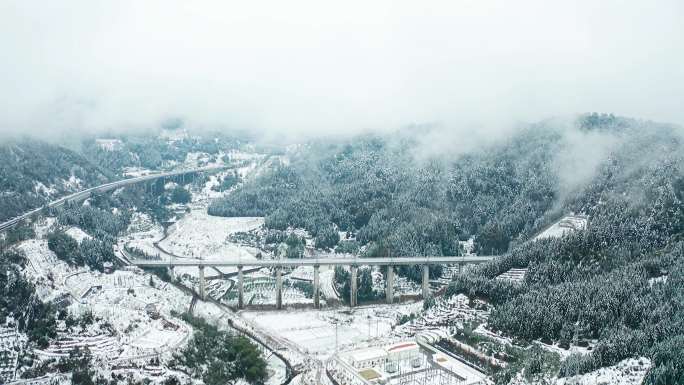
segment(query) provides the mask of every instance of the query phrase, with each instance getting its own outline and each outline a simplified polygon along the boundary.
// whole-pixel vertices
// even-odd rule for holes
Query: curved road
[[[228,166],[212,166],[201,168],[182,170],[152,174],[143,176],[125,179],[100,185],[74,193],[53,201],[42,207],[32,210],[10,220],[0,224],[0,232],[4,231],[14,226],[22,221],[38,214],[45,208],[50,208],[62,206],[67,202],[85,200],[93,193],[107,192],[121,187],[167,177],[171,177],[202,172],[207,172],[220,170],[228,168]]]

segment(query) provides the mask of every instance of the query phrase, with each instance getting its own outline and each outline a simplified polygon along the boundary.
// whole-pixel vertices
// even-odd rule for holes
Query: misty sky
[[[610,112],[626,116],[684,124],[684,4],[681,0],[645,1],[462,1],[429,2],[407,1],[259,1],[245,2],[107,1],[56,1],[0,0],[0,100],[0,133],[32,132],[37,133],[121,130],[157,127],[164,118],[181,117],[192,127],[251,129],[275,137],[285,134],[323,134],[399,128],[410,124],[435,123],[464,134],[518,122],[589,111]]]

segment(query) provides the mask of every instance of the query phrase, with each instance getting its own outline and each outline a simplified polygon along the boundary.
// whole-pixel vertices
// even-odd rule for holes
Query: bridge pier
[[[204,272],[204,268],[203,264],[198,266],[199,272],[199,297],[203,300],[207,299],[206,298],[206,285]]]
[[[386,289],[386,302],[390,304],[393,303],[394,293],[393,295],[394,279],[394,268],[391,264],[387,266]]]
[[[176,279],[174,266],[172,264],[168,269],[169,275],[172,281],[175,281]]]
[[[356,307],[357,305],[357,273],[358,267],[354,265],[350,265],[350,273],[351,271],[350,278],[350,307]]]
[[[429,265],[423,265],[422,274],[422,296],[424,300],[430,296],[429,277]]]
[[[276,271],[276,309],[280,310],[281,308],[282,310],[282,268],[277,266]]]
[[[320,308],[320,266],[318,265],[314,265],[313,267],[314,271],[313,284],[313,294],[314,306],[317,310],[318,309]]]
[[[244,298],[243,283],[244,281],[243,266],[238,266],[238,272],[237,276],[238,278],[237,282],[238,298],[238,309],[243,309],[244,307]]]

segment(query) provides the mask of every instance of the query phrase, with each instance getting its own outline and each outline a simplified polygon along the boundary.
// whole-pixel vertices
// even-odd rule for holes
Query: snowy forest
[[[682,130],[671,126],[600,114],[581,115],[571,128],[548,121],[529,126],[504,140],[462,155],[441,154],[423,162],[413,156],[418,145],[410,136],[363,136],[340,144],[312,143],[299,151],[291,162],[240,186],[234,193],[213,202],[208,211],[215,216],[266,216],[266,226],[275,229],[304,228],[315,237],[332,229],[353,233],[364,257],[384,256],[459,255],[459,242],[473,237],[477,253],[504,255],[500,259],[476,268],[473,273],[460,275],[449,285],[448,294],[466,293],[469,297],[486,299],[496,306],[490,322],[494,328],[521,340],[540,339],[551,342],[598,340],[598,345],[590,355],[570,357],[561,364],[562,375],[584,373],[630,357],[647,356],[655,363],[645,382],[649,384],[674,384],[684,379],[684,294],[684,154]],[[534,236],[559,217],[570,212],[590,218],[587,229],[560,238],[531,241]],[[498,275],[513,267],[530,269],[521,285],[492,279]],[[595,155],[599,155],[589,175],[577,175],[577,170],[565,166]],[[498,382],[507,383],[515,373],[500,372]],[[608,143],[597,149],[584,149],[582,143]]]
[[[469,252],[500,257],[454,276],[444,291],[446,299],[464,293],[470,302],[485,301],[493,306],[487,327],[522,344],[537,341],[560,346],[593,346],[589,354],[571,354],[552,369],[561,377],[587,373],[633,357],[648,357],[653,363],[645,378],[645,384],[674,384],[684,379],[684,222],[684,136],[678,127],[602,114],[586,114],[571,122],[549,120],[526,126],[508,136],[469,150],[427,154],[417,134],[405,129],[393,135],[364,135],[337,141],[319,140],[269,153],[280,159],[252,178],[242,178],[237,171],[230,171],[207,190],[222,194],[208,202],[207,213],[220,217],[264,217],[265,244],[285,246],[284,258],[304,258],[308,237],[315,252],[353,254],[362,257],[456,256]],[[132,213],[144,214],[159,224],[175,216],[169,207],[187,204],[210,179],[206,177],[185,179],[186,186],[156,181],[144,189],[123,189],[115,194],[93,194],[86,205],[68,203],[59,208],[46,209],[44,214],[55,218],[55,227],[46,237],[49,250],[68,265],[103,272],[105,263],[116,263],[113,247],[132,222]],[[19,212],[45,203],[51,195],[27,193],[25,199],[12,199],[32,181],[54,185],[55,177],[65,180],[77,174],[82,188],[118,178],[124,167],[142,163],[159,168],[198,149],[216,158],[222,153],[204,140],[180,140],[163,145],[149,139],[123,140],[126,149],[102,152],[85,141],[82,155],[57,146],[42,156],[20,158],[26,151],[53,147],[33,140],[2,148],[11,163],[31,162],[31,172],[21,169],[1,174],[9,212]],[[56,324],[90,325],[93,317],[74,318],[39,300],[34,284],[21,275],[28,259],[11,245],[36,237],[33,227],[23,224],[7,231],[0,241],[0,282],[5,293],[0,301],[0,321],[12,323],[36,346],[45,348],[56,335]],[[245,378],[256,384],[265,380],[264,364],[252,344],[186,314],[184,320],[199,330],[188,346],[174,357],[173,365],[185,366],[206,383],[219,383],[227,378]],[[568,213],[588,219],[586,228],[556,237],[537,238],[546,228]],[[371,269],[363,268],[358,275],[358,298],[361,303],[378,303],[385,294],[373,287]],[[90,362],[88,352],[24,372],[28,376]],[[342,299],[350,297],[349,272],[336,267],[333,279]],[[509,384],[521,369],[515,365],[494,371],[493,379],[500,384]],[[494,278],[514,268],[528,269],[523,281],[518,283]],[[402,265],[397,273],[419,284],[421,268]],[[135,154],[159,145],[159,158],[148,164]],[[91,236],[78,242],[63,231],[75,226]],[[544,354],[530,354],[524,365],[536,359],[541,367],[551,365]],[[431,279],[441,277],[442,265],[430,268]],[[88,383],[95,373],[74,373]],[[172,283],[167,271],[157,271],[159,278]],[[55,196],[77,190],[78,186],[67,186]],[[471,239],[475,249],[465,251],[463,243]],[[312,285],[299,282],[300,286],[311,296]],[[209,342],[218,338],[227,342],[225,348]],[[424,303],[425,310],[436,303],[432,298]],[[221,151],[235,144],[226,140]],[[407,323],[414,315],[401,317]]]

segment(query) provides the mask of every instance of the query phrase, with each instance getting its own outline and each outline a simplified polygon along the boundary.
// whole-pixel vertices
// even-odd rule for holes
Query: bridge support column
[[[276,309],[280,310],[281,308],[282,310],[282,268],[277,266],[276,271]]]
[[[175,281],[176,279],[174,267],[172,264],[168,269],[169,275],[172,281]]]
[[[206,298],[206,285],[204,272],[204,268],[203,264],[198,266],[199,272],[199,297],[203,300],[207,299]]]
[[[321,308],[320,307],[320,266],[318,265],[314,265],[313,270],[314,268],[313,287],[313,293],[314,307],[317,309]]]
[[[393,301],[394,295],[393,291],[394,283],[394,268],[392,265],[388,265],[387,267],[386,286],[386,302],[391,304]]]
[[[243,266],[238,266],[238,272],[237,276],[238,278],[237,282],[238,300],[238,309],[243,309],[244,307],[244,296],[243,285],[244,279],[243,270]]]
[[[430,296],[429,277],[429,266],[427,265],[423,265],[422,274],[422,296],[424,300]]]
[[[351,271],[350,278],[350,307],[354,307],[357,306],[357,273],[358,267],[354,265],[350,266],[350,273]]]

